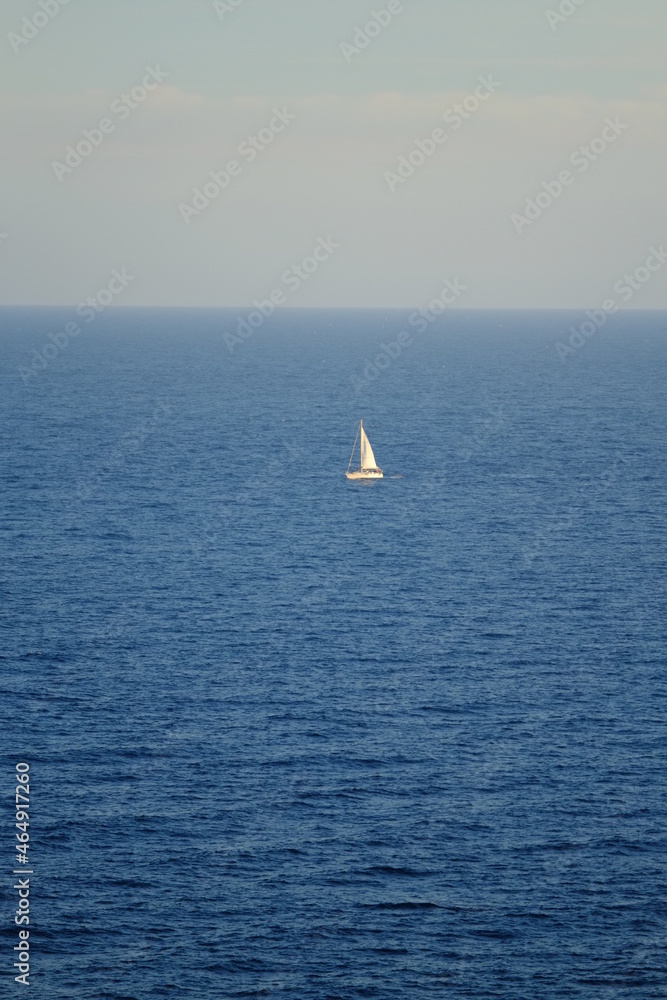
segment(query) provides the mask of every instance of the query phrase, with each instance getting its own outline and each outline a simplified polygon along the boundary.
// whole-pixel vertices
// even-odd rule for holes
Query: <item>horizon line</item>
[[[581,306],[506,306],[450,307],[440,315],[448,313],[497,312],[576,312],[599,308],[595,305],[583,305]],[[253,309],[254,303],[230,306],[220,305],[161,305],[157,304],[129,305],[110,305],[104,308],[104,312],[147,310],[188,310],[245,311]],[[289,312],[325,311],[329,312],[340,311],[407,311],[418,310],[426,307],[413,305],[399,306],[336,306],[323,305],[319,306],[277,306],[274,314]],[[80,303],[66,304],[0,303],[0,309],[51,309],[76,310]],[[625,308],[619,306],[617,312],[628,313],[636,312],[649,313],[658,313],[667,312],[667,305],[660,307],[643,307]]]

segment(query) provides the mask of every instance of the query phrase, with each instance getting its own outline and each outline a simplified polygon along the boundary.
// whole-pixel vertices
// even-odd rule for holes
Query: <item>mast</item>
[[[359,437],[359,430],[358,430],[353,447],[348,465],[348,473],[350,468],[352,461],[356,445],[357,437]],[[360,469],[361,467],[361,441],[360,443]],[[361,422],[360,425],[361,428]]]

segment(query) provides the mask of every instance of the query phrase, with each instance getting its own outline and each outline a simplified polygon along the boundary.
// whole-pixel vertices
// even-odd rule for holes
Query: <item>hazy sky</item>
[[[459,307],[597,307],[667,239],[667,0],[485,0],[188,0],[49,0],[4,0],[0,10],[0,132],[0,303],[75,304],[107,284],[114,269],[133,278],[117,297],[120,305],[244,306],[286,286],[281,278],[323,244],[338,244],[288,288],[288,306],[420,306],[438,294],[446,277],[466,285]],[[635,291],[632,308],[667,308],[667,264]]]

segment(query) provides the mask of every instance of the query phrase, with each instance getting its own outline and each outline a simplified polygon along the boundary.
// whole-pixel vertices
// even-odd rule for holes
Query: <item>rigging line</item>
[[[359,432],[361,427],[361,421],[360,423],[354,443],[347,470],[349,472],[353,457],[356,446],[357,440],[359,436]]]

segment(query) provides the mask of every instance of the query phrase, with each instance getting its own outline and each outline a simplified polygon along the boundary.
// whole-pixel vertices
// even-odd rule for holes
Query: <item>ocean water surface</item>
[[[31,996],[52,1000],[172,997],[415,1000],[420,997],[520,1000],[655,1000],[667,996],[666,453],[667,315],[621,313],[562,361],[555,346],[579,313],[450,312],[420,333],[401,311],[284,311],[230,351],[223,336],[237,326],[235,310],[109,310],[63,347],[52,340],[74,316],[71,310],[1,310],[1,656],[4,863],[3,975],[13,996],[13,827],[15,763],[26,760],[31,768]],[[343,477],[361,418],[386,478],[354,485]]]

